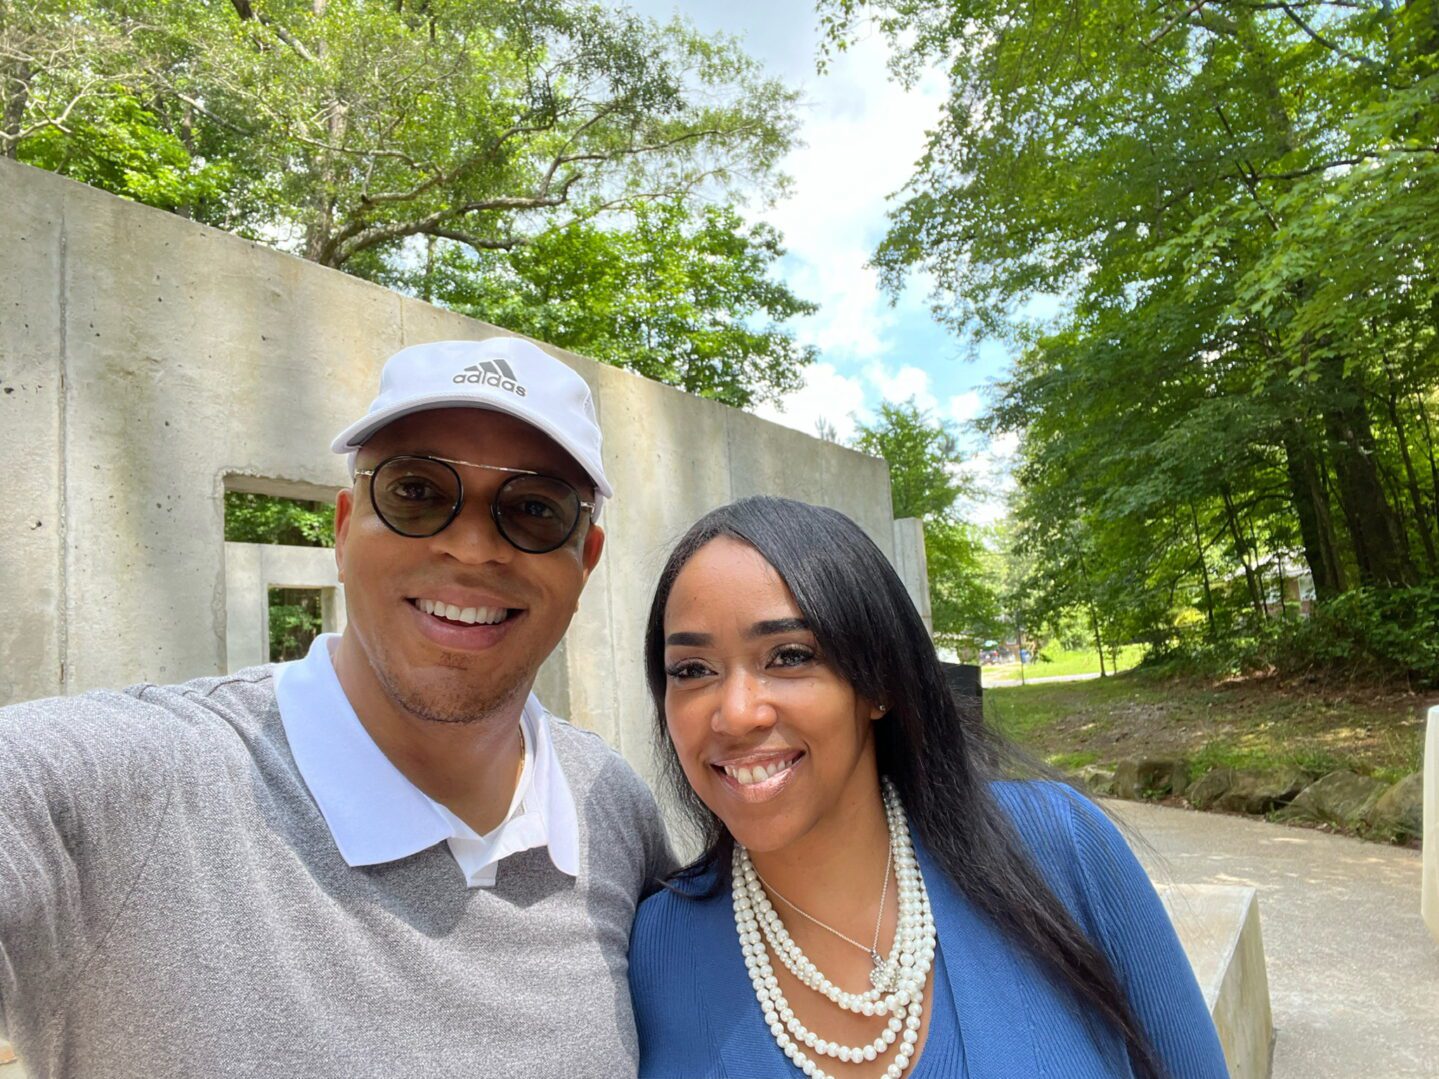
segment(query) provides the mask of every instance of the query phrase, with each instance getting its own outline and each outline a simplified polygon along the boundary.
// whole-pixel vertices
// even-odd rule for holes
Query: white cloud
[[[960,475],[973,481],[979,494],[978,498],[965,507],[965,518],[980,525],[992,523],[1005,515],[1008,497],[1014,488],[1013,469],[1013,457],[1018,448],[1018,434],[1006,433],[993,438],[978,452],[964,461],[957,470]]]
[[[937,401],[930,389],[931,377],[928,372],[912,365],[905,365],[893,371],[875,362],[865,368],[865,377],[886,402],[901,403],[912,399],[919,408],[931,411],[937,407]]]
[[[886,352],[886,331],[918,312],[893,309],[879,287],[877,272],[865,264],[885,232],[889,196],[903,188],[923,150],[926,129],[932,126],[947,95],[938,75],[927,76],[912,90],[904,89],[887,77],[885,44],[878,36],[859,42],[838,57],[828,73],[808,84],[803,136],[805,144],[787,155],[783,167],[794,179],[792,195],[763,215],[783,231],[790,256],[785,278],[798,294],[821,303],[820,313],[804,322],[803,337],[831,355],[864,360]]]
[[[978,389],[970,391],[949,397],[946,407],[946,418],[956,423],[967,424],[975,419],[984,411],[985,403]]]
[[[768,401],[752,409],[756,415],[813,436],[817,434],[817,423],[821,418],[832,425],[841,441],[848,441],[856,431],[855,414],[863,412],[865,392],[860,379],[842,375],[829,363],[815,363],[804,370],[804,386],[783,399],[782,408]]]

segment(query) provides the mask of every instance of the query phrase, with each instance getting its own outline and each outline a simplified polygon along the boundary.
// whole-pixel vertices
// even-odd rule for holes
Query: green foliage
[[[1363,589],[1403,589],[1439,577],[1439,459],[1430,415],[1439,395],[1439,61],[1434,5],[1182,3],[959,0],[920,6],[901,0],[825,0],[820,10],[836,46],[871,18],[893,44],[896,73],[909,79],[934,60],[943,62],[952,93],[874,258],[890,288],[921,271],[935,284],[934,311],[963,335],[1006,337],[1022,354],[985,426],[1021,438],[1013,545],[1030,563],[1008,606],[1040,625],[1086,612],[1093,636],[1227,656],[1235,639],[1268,640],[1296,606],[1280,580],[1301,565],[1322,601]],[[1416,672],[1428,662],[1345,615],[1343,632],[1318,619],[1306,654],[1325,655],[1320,639]],[[1023,314],[1041,297],[1060,301],[1057,315],[1037,324]]]
[[[115,86],[105,97],[97,97],[84,112],[67,123],[64,128],[46,127],[18,145],[18,157],[22,161],[147,204],[171,210],[218,202],[231,181],[232,170],[228,162],[205,163],[193,156],[176,136],[162,127],[156,116],[122,86]]]
[[[268,611],[270,642],[269,662],[284,662],[304,657],[315,637],[321,632],[322,618],[320,595],[317,590],[291,589],[270,589]]]
[[[959,499],[973,493],[969,482],[959,470],[963,461],[953,429],[910,402],[899,404],[883,403],[878,418],[869,425],[861,425],[853,443],[854,447],[885,459],[890,467],[892,505],[894,518],[919,518],[923,523],[935,642],[957,650],[972,651],[980,641],[999,632],[1000,613],[986,551],[977,530],[958,516]]]
[[[814,349],[797,344],[783,323],[817,309],[770,276],[784,253],[777,231],[762,223],[747,225],[734,209],[675,200],[636,207],[625,228],[602,228],[586,224],[544,234],[512,252],[467,253],[451,245],[418,269],[397,274],[393,283],[446,306],[738,408],[779,397],[801,385],[801,369],[814,359]]]
[[[662,23],[584,0],[324,0],[0,0],[0,152],[142,202],[285,248],[321,264],[413,291],[723,401],[745,405],[792,389],[811,354],[780,326],[814,309],[768,276],[783,252],[777,232],[762,223],[745,225],[731,205],[762,206],[786,187],[778,163],[794,142],[796,94],[766,75],[733,39],[702,34],[682,19]]]
[[[334,506],[328,503],[296,500],[271,496],[230,491],[225,493],[225,538],[227,542],[243,542],[331,548],[334,544]]]
[[[1271,671],[1287,679],[1316,674],[1358,681],[1403,681],[1420,688],[1439,687],[1439,582],[1405,589],[1358,588],[1317,606],[1310,619],[1277,619],[1215,644],[1183,639],[1154,658],[1149,667],[1170,673],[1211,677]]]

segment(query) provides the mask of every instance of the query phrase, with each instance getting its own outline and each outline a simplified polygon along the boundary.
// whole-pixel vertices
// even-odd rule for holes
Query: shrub
[[[1286,678],[1311,674],[1361,681],[1404,681],[1417,688],[1439,687],[1439,581],[1408,588],[1357,588],[1317,606],[1310,618],[1273,620],[1242,630],[1216,642],[1191,634],[1182,635],[1145,665],[1164,674],[1210,678],[1270,670]]]

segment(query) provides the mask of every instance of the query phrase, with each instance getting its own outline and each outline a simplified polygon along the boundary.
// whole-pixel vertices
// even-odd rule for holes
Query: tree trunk
[[[1246,516],[1249,540],[1249,550],[1254,554],[1256,576],[1260,587],[1260,593],[1263,612],[1266,618],[1271,614],[1264,583],[1262,566],[1252,510]],[[1282,593],[1282,579],[1280,585]]]
[[[1209,573],[1207,567],[1207,558],[1194,502],[1190,498],[1189,503],[1194,534],[1203,583],[1210,642],[1217,641],[1217,632],[1214,613],[1214,604]]]
[[[1264,619],[1264,609],[1260,592],[1254,571],[1246,554],[1246,544],[1239,527],[1235,509],[1227,483],[1222,489],[1222,496],[1228,525],[1235,548],[1236,556],[1241,562],[1253,609],[1260,624]]]
[[[1346,519],[1362,584],[1398,586],[1417,584],[1417,576],[1410,561],[1403,554],[1399,523],[1384,493],[1376,461],[1376,451],[1368,409],[1358,388],[1335,367],[1343,361],[1326,360],[1330,393],[1324,413],[1325,430],[1329,440],[1340,503]]]
[[[1314,584],[1316,598],[1322,600],[1336,596],[1347,589],[1343,564],[1339,556],[1328,495],[1323,482],[1322,471],[1308,433],[1297,420],[1290,420],[1285,425],[1282,437],[1291,499],[1299,524],[1306,559]]]
[[[1417,475],[1413,463],[1407,435],[1398,406],[1398,389],[1392,368],[1385,364],[1389,374],[1390,390],[1386,398],[1387,411],[1395,432],[1405,476],[1409,498],[1413,509],[1416,528],[1425,553],[1427,565],[1431,575],[1439,574],[1439,560],[1436,556],[1435,542],[1430,530]]]
[[[1088,604],[1091,617],[1096,649],[1099,659],[1101,680],[1107,676],[1104,659],[1104,651],[1097,611],[1092,602]]]
[[[6,74],[8,81],[13,80],[16,89],[5,98],[3,120],[5,136],[4,156],[13,159],[18,158],[18,136],[22,128],[25,114],[28,104],[29,89],[33,74],[28,64],[17,61]]]

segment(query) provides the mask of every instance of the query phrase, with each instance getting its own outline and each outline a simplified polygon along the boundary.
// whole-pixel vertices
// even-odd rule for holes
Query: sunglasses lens
[[[459,480],[453,469],[441,462],[419,457],[398,457],[385,461],[372,478],[373,503],[381,518],[392,528],[404,535],[422,537],[435,534],[449,521],[459,500]]]
[[[578,494],[566,483],[557,479],[541,476],[516,476],[505,482],[496,495],[495,507],[498,524],[506,539],[521,550],[537,553],[555,549],[567,540],[576,526],[580,510]]]

